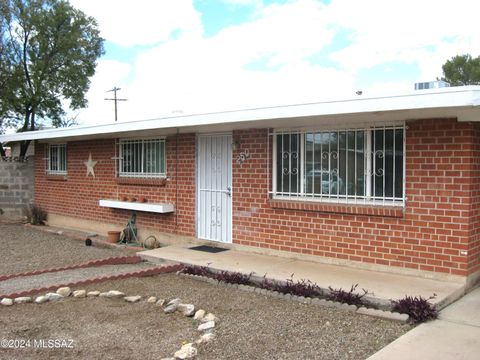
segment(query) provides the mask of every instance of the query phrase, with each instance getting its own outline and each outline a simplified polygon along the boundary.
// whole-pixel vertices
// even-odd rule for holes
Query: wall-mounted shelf
[[[130,202],[114,200],[105,199],[101,199],[99,202],[99,206],[103,207],[132,210],[148,212],[159,213],[169,213],[174,212],[174,205],[166,203],[148,203]]]

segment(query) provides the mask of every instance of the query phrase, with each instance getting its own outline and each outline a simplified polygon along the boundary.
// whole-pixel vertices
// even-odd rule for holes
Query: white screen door
[[[197,229],[199,238],[218,241],[227,243],[231,243],[232,223],[232,135],[200,135],[198,138],[198,148],[197,211]]]

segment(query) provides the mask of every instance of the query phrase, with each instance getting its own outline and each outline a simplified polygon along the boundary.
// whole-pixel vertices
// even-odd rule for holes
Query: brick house
[[[123,227],[134,209],[137,214],[137,225],[142,237],[153,233],[164,242],[219,242],[223,245],[254,251],[307,258],[337,264],[437,278],[460,279],[468,285],[475,283],[480,274],[480,87],[455,87],[373,98],[360,97],[350,100],[176,117],[84,127],[59,129],[0,136],[0,141],[35,140],[35,201],[49,212],[49,224],[93,230],[100,233]],[[128,197],[146,197],[146,203],[124,201]]]

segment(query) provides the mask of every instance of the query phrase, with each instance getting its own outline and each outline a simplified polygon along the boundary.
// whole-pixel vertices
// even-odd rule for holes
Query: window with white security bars
[[[165,139],[161,138],[157,138],[155,139],[146,139],[120,140],[119,145],[119,176],[124,177],[136,177],[141,178],[162,177],[166,176],[166,164]]]
[[[47,173],[55,175],[67,175],[67,149],[66,144],[49,144],[47,148]]]
[[[373,127],[357,129],[314,131],[275,131],[273,135],[273,197],[278,198],[287,198],[342,203],[365,204],[404,205],[405,128],[403,124],[398,126]]]

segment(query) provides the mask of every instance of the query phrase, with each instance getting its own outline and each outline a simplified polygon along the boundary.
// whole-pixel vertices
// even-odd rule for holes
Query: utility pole
[[[115,123],[117,120],[117,102],[120,101],[127,101],[127,99],[121,99],[117,98],[117,91],[121,90],[121,88],[117,88],[116,85],[114,88],[106,92],[113,92],[114,94],[114,98],[106,98],[103,100],[109,100],[114,101],[115,115]]]

